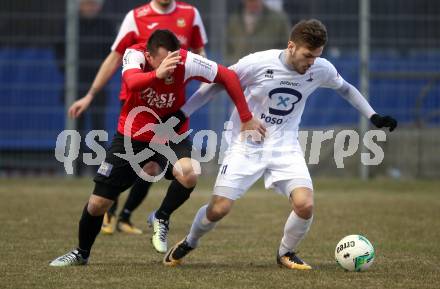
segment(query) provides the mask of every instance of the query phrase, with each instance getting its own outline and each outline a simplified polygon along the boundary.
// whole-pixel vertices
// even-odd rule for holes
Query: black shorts
[[[119,157],[115,153],[125,154],[126,153],[124,145],[124,136],[117,132],[113,139],[110,147],[107,151],[105,160],[100,166],[94,179],[95,187],[93,194],[109,199],[114,200],[124,191],[133,185],[138,176],[131,166],[129,161]],[[139,163],[141,169],[148,161],[154,161],[158,163],[162,170],[166,168],[165,178],[169,180],[175,179],[172,173],[173,167],[166,158],[166,157],[156,152],[153,156]],[[176,155],[177,159],[186,158],[191,158],[192,142],[187,138],[177,144],[171,142],[169,146]],[[131,144],[133,149],[133,153],[136,154],[149,147],[149,143],[137,141],[132,139]]]

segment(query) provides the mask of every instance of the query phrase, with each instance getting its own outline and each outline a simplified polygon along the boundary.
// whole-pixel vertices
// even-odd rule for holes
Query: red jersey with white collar
[[[183,49],[198,49],[204,47],[207,42],[207,38],[204,26],[200,14],[196,8],[183,2],[174,2],[165,13],[154,9],[151,3],[143,5],[128,12],[123,21],[116,39],[112,46],[112,51],[116,51],[123,55],[127,48],[135,44],[141,43],[145,43],[153,32],[158,29],[167,29],[174,33],[178,38]]]

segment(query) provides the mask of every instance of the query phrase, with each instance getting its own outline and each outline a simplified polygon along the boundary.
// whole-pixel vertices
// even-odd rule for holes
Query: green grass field
[[[167,268],[161,265],[162,256],[153,250],[149,242],[150,232],[146,229],[145,216],[159,205],[165,190],[164,184],[154,186],[146,201],[134,214],[133,221],[147,232],[140,236],[130,236],[119,234],[98,237],[88,267],[50,268],[48,262],[76,246],[77,226],[82,208],[92,188],[91,180],[33,179],[0,180],[0,218],[2,226],[0,236],[0,288],[258,288],[440,288],[440,181],[399,181],[378,180],[365,183],[353,180],[315,180],[316,200],[315,220],[310,232],[300,247],[300,256],[314,267],[313,271],[303,272],[280,269],[275,263],[275,253],[282,235],[283,226],[289,212],[288,200],[257,185],[242,199],[238,201],[231,214],[212,232],[203,239],[199,248],[189,255],[184,265],[178,268]],[[358,233],[366,235],[375,246],[377,256],[375,262],[369,271],[361,273],[345,272],[337,266],[334,260],[334,250],[337,243],[343,236]],[[209,199],[212,182],[207,182],[198,187],[191,198],[172,218],[170,243],[178,242],[188,230],[197,209]]]

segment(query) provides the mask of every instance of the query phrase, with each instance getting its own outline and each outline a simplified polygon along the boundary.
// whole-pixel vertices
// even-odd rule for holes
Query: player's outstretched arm
[[[70,107],[68,111],[68,115],[72,118],[76,118],[80,116],[90,105],[94,98],[97,93],[102,90],[104,86],[105,86],[121,64],[122,59],[122,55],[116,51],[112,51],[107,57],[101,65],[96,75],[91,87],[85,96],[78,100],[73,103]]]
[[[215,84],[216,83],[222,84],[228,93],[235,105],[239,114],[242,123],[246,122],[252,119],[252,115],[247,104],[246,99],[243,93],[240,82],[235,72],[229,69],[222,65],[218,65],[218,69],[217,74],[214,80]]]
[[[225,88],[235,105],[241,121],[245,130],[253,130],[259,133],[264,138],[265,128],[261,121],[253,118],[252,114],[249,109],[247,102],[242,90],[240,80],[235,72],[225,67],[207,59],[201,57],[189,52],[188,53],[185,63],[185,68],[188,73],[188,79],[193,78],[204,82],[221,84]],[[209,101],[202,98],[207,94],[212,98],[219,90],[219,86],[214,85],[201,87],[197,93],[189,99],[190,104],[182,109],[189,111],[188,115]],[[211,92],[207,93],[206,91],[201,93],[205,89]]]
[[[185,81],[192,79],[196,79],[203,82],[221,84],[226,90],[233,101],[236,107],[242,122],[246,122],[252,118],[252,114],[249,110],[246,100],[242,90],[240,80],[235,72],[225,67],[210,60],[190,52],[188,52],[185,62]],[[202,86],[191,98],[191,103],[194,107],[187,106],[190,114],[208,101],[203,99],[203,98],[208,95],[212,98],[214,94],[221,90],[216,86],[209,86],[209,88]],[[206,93],[208,89],[210,93]]]
[[[342,86],[336,90],[337,92],[366,117],[378,128],[389,128],[390,133],[396,128],[397,124],[396,120],[390,116],[382,116],[376,113],[367,101],[358,90],[352,85],[344,80]]]
[[[223,85],[234,103],[236,107],[240,117],[242,123],[241,127],[241,131],[255,131],[262,137],[258,141],[265,137],[266,130],[265,126],[261,122],[261,121],[253,117],[250,111],[241,87],[240,81],[237,75],[234,71],[227,68],[221,65],[218,65],[218,70],[217,75],[214,81]]]
[[[178,111],[172,114],[166,116],[162,118],[163,123],[170,118],[175,117],[179,119],[180,123],[182,123],[190,116],[196,111],[214,98],[218,93],[225,88],[220,84],[215,83],[209,84],[205,83],[201,85],[201,86]],[[265,136],[266,129],[259,120],[254,118],[250,118],[249,120],[242,121],[241,131],[246,131],[246,130],[250,131],[255,130],[263,137]],[[240,93],[242,93],[241,86],[240,88]],[[247,108],[248,107],[246,102],[245,104]],[[245,99],[243,94],[243,98],[245,102]]]

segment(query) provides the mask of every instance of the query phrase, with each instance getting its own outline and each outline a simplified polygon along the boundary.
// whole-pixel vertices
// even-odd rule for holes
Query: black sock
[[[194,187],[190,188],[186,188],[176,180],[173,180],[170,185],[168,189],[167,193],[160,207],[156,212],[155,217],[159,219],[163,219],[168,220],[171,214],[185,202],[189,197],[194,188]]]
[[[87,210],[87,203],[81,217],[79,224],[78,239],[79,237],[79,251],[84,258],[88,258],[92,246],[101,228],[103,220],[103,216],[91,216]]]
[[[138,177],[131,189],[129,195],[119,216],[119,219],[123,221],[129,222],[132,212],[140,205],[147,195],[152,183],[146,181]]]
[[[109,214],[107,215],[115,216],[116,214],[116,212],[118,204],[118,199],[117,197],[114,201],[114,202],[107,212]]]

